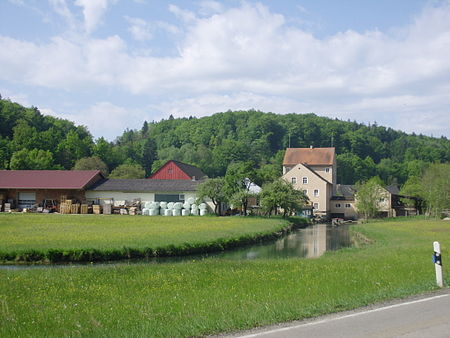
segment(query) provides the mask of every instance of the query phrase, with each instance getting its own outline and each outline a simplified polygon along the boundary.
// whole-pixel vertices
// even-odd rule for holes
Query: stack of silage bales
[[[206,203],[201,203],[198,208],[199,208],[200,214],[200,216],[203,216],[207,214],[207,207]]]
[[[180,216],[181,214],[181,209],[183,208],[183,204],[179,202],[175,203],[174,203],[172,211],[172,215],[175,216]]]
[[[195,204],[195,203],[191,205],[191,214],[195,216],[198,216],[199,214],[199,210],[197,204]]]
[[[164,212],[164,216],[172,216],[174,203],[172,202],[168,202],[166,208]]]
[[[181,212],[182,216],[186,216],[190,215],[190,210],[191,204],[186,201],[183,205],[183,208]]]
[[[167,208],[167,202],[159,202],[160,210],[160,215],[164,215],[163,216],[165,215],[165,211]]]
[[[149,215],[151,216],[155,216],[159,215],[160,202],[151,202],[149,210],[150,208]]]
[[[144,204],[144,208],[142,210],[142,215],[150,215],[150,210],[151,202],[145,202]]]

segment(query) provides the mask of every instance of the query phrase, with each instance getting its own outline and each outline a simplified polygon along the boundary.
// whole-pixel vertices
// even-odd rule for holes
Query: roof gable
[[[196,180],[204,178],[206,176],[201,169],[195,166],[173,160],[169,160],[171,161],[166,162],[163,166],[150,176],[149,179],[184,179],[188,180],[192,179],[196,179]]]
[[[100,179],[104,178],[99,170],[0,170],[0,189],[72,189],[81,190],[85,189]]]
[[[287,175],[293,170],[298,167],[302,167],[309,171],[311,173],[319,178],[326,183],[332,185],[332,183],[327,180],[312,169],[307,165],[303,163],[304,164],[300,163],[296,165],[294,165],[296,166],[285,174],[284,173],[283,177]]]
[[[335,148],[287,148],[283,161],[283,166],[294,165],[301,163],[309,165],[333,165],[335,160]]]

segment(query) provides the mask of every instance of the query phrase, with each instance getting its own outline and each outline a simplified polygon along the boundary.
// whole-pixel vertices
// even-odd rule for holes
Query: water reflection
[[[345,247],[351,246],[351,240],[349,232],[349,227],[346,225],[335,227],[328,226],[324,224],[318,224],[304,229],[300,229],[272,243],[265,243],[253,246],[220,253],[213,256],[228,259],[247,259],[270,258],[282,258],[295,257],[314,258],[323,255],[326,251],[335,250]]]
[[[0,265],[0,269],[13,270],[19,269],[40,268],[58,268],[84,266],[113,266],[133,264],[152,263],[172,263],[188,261],[219,258],[235,260],[296,257],[313,258],[323,255],[326,251],[337,250],[341,248],[351,246],[351,241],[348,224],[337,227],[328,226],[325,224],[318,224],[306,228],[297,230],[275,241],[262,243],[257,245],[240,248],[217,253],[203,255],[172,257],[163,257],[146,260],[123,261],[91,264],[71,264],[63,265],[59,264],[45,265]]]

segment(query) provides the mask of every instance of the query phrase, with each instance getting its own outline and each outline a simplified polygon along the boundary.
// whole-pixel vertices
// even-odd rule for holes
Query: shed
[[[46,199],[59,200],[61,196],[66,196],[81,201],[85,199],[85,193],[86,189],[104,178],[99,170],[74,170],[70,171],[64,170],[0,170],[0,193],[5,201],[9,201],[19,208],[26,208],[39,203]]]

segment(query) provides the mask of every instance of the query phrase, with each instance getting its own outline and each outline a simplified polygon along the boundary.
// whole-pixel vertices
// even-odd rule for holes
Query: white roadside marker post
[[[443,287],[443,283],[442,264],[442,260],[440,246],[439,242],[435,241],[433,244],[434,253],[433,256],[433,262],[435,263],[436,281],[436,282],[439,287]]]

